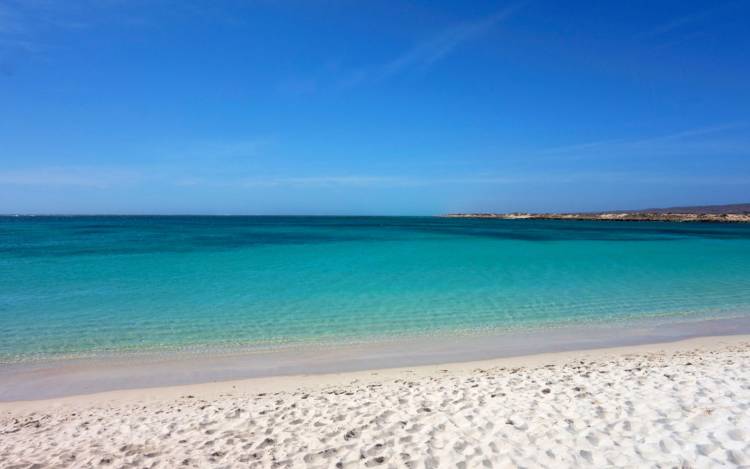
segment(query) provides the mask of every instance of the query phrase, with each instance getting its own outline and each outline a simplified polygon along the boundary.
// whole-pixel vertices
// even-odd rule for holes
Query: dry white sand
[[[750,336],[693,339],[677,343],[551,354],[450,365],[326,375],[260,379],[187,386],[121,391],[49,400],[0,404],[0,467],[400,467],[706,467],[750,465]]]

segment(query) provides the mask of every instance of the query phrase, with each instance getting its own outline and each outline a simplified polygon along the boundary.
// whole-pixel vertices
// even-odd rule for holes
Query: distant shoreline
[[[716,223],[750,223],[750,213],[723,213],[719,214],[707,213],[698,214],[692,213],[671,213],[637,212],[635,213],[459,213],[443,215],[447,218],[471,218],[517,220],[564,220],[587,221],[615,221],[638,222],[693,222]]]
[[[718,205],[677,206],[660,208],[642,208],[634,210],[621,210],[535,213],[525,212],[500,213],[494,212],[475,212],[443,214],[400,214],[396,215],[380,214],[337,214],[329,213],[303,214],[299,213],[273,214],[231,213],[220,214],[214,213],[83,213],[0,213],[0,219],[9,218],[82,218],[87,217],[128,218],[195,217],[218,218],[389,218],[409,218],[413,217],[424,218],[487,218],[510,219],[547,219],[580,220],[632,221],[716,222],[727,223],[741,223],[750,222],[750,203],[735,203]]]
[[[687,206],[660,208],[646,208],[635,210],[614,210],[595,212],[556,212],[536,213],[524,212],[502,213],[456,213],[443,215],[448,218],[485,218],[511,220],[523,220],[527,219],[546,220],[613,221],[627,221],[640,222],[647,221],[670,222],[742,223],[750,223],[750,203],[735,204],[691,206]]]

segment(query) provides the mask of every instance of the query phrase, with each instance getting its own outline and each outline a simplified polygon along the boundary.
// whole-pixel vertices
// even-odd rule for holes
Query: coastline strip
[[[150,389],[258,379],[298,380],[302,376],[340,375],[344,373],[365,373],[410,367],[444,367],[453,364],[458,367],[489,360],[506,360],[516,357],[520,360],[542,354],[557,353],[595,353],[615,347],[642,346],[665,347],[669,344],[702,337],[709,341],[734,337],[741,339],[750,333],[750,317],[667,323],[645,323],[614,327],[585,327],[527,331],[485,336],[465,337],[422,338],[409,341],[310,349],[294,349],[270,352],[241,353],[216,356],[178,355],[69,360],[0,366],[0,403],[25,400],[40,400],[132,389]]]

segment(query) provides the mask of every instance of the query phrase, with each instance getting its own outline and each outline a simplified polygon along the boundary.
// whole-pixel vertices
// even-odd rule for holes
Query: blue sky
[[[0,213],[395,214],[435,214],[460,211],[574,211],[750,201],[750,1],[506,2],[315,1],[0,0]]]

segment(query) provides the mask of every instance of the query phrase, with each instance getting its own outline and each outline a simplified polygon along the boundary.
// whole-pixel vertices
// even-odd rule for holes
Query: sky
[[[494,1],[242,0],[0,0],[0,213],[127,214],[308,214],[429,215],[456,212],[581,211],[750,202],[750,1],[670,1],[636,0],[624,2]]]

